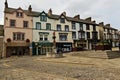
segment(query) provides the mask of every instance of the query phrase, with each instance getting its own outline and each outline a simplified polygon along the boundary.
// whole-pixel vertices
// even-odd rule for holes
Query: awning
[[[54,43],[48,42],[39,42],[38,45],[39,47],[46,46],[51,46],[52,48],[53,44]]]

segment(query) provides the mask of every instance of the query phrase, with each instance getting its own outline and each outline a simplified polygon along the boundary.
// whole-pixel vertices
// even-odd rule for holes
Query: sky
[[[119,11],[120,7],[120,0],[34,0],[36,1],[32,0],[7,0],[8,2],[8,6],[13,8],[17,8],[21,7],[23,9],[28,9],[29,4],[30,5],[32,6],[32,10],[41,12],[42,11],[49,12],[47,11],[51,8],[54,14],[58,14],[58,15],[65,11],[67,16],[69,16],[73,17],[78,14],[79,14],[81,19],[84,19],[88,17],[92,17],[92,20],[94,20],[98,23],[103,22],[106,24],[111,24],[111,27],[115,28],[120,30],[120,9]],[[4,24],[4,4],[5,0],[1,0],[0,3],[0,24]]]

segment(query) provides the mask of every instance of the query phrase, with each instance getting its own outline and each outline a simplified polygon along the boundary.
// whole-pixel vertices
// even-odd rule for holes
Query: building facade
[[[33,17],[33,54],[38,54],[36,55],[42,54],[46,54],[48,52],[52,52],[53,45],[54,41],[53,43],[53,37],[55,34],[55,45],[58,51],[58,49],[59,49],[63,51],[64,52],[72,51],[72,43],[73,43],[71,31],[71,23],[68,19],[67,21],[66,14],[65,12],[60,15],[56,15],[52,14],[52,10],[51,9],[47,12],[49,13],[45,13],[44,11],[42,12],[37,16]]]
[[[4,53],[4,57],[8,57],[12,55],[31,55],[31,50],[29,46],[31,45],[32,41],[32,17],[31,17],[33,13],[32,10],[31,6],[29,6],[28,10],[24,10],[21,8],[20,7],[17,9],[12,8],[8,7],[8,5],[7,0],[6,0],[5,4],[4,15],[4,42],[5,46]]]
[[[4,36],[4,32],[3,25],[0,25],[0,58],[3,57],[4,49],[3,50],[4,45],[3,41],[5,40],[3,40]]]
[[[90,49],[88,50],[94,49],[95,45],[98,41],[100,39],[99,32],[99,28],[97,24],[96,25],[95,21],[91,21],[91,17],[88,18],[84,20],[79,18],[81,17],[78,15],[74,16],[74,19],[72,19],[72,32],[73,30],[72,35],[74,42],[74,47],[85,49]]]
[[[89,17],[85,19],[81,19],[79,14],[73,17],[70,17],[66,15],[66,12],[64,12],[59,15],[53,14],[51,8],[47,13],[43,11],[41,12],[39,12],[33,11],[31,5],[29,6],[27,10],[25,10],[19,7],[20,8],[12,8],[8,7],[8,5],[7,0],[5,1],[4,18],[4,34],[0,35],[0,45],[4,46],[3,52],[3,55],[1,54],[3,57],[8,57],[14,55],[40,55],[45,54],[48,52],[52,52],[54,46],[55,48],[56,46],[57,51],[60,50],[63,52],[69,52],[77,49],[85,49],[90,50],[95,49],[96,44],[102,40],[106,40],[110,43],[112,47],[115,47],[119,45],[119,35],[120,35],[118,30],[111,27],[110,24],[104,25],[104,23],[102,22],[98,24],[94,21],[92,21],[91,17]],[[3,39],[3,35],[4,37],[4,42]],[[3,47],[0,47],[1,50]],[[1,33],[3,31],[2,29]],[[4,45],[1,44],[5,43],[4,44]]]

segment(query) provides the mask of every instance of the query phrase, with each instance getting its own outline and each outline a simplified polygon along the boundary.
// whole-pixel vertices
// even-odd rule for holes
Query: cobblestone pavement
[[[12,57],[5,59],[0,60],[0,80],[120,80],[120,66],[119,62],[120,60],[119,58],[115,59],[104,59],[88,58],[80,57],[70,56],[69,54],[65,54],[65,57],[61,58],[47,58],[44,56],[36,56],[32,57],[28,56],[20,57]]]

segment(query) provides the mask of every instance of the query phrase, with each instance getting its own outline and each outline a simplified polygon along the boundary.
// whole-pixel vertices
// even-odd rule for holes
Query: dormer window
[[[65,18],[61,18],[60,21],[60,23],[65,23]]]
[[[23,17],[23,13],[21,12],[17,12],[16,15],[18,17]]]
[[[47,19],[46,15],[41,15],[40,17],[40,21],[42,21],[46,22],[47,20]]]

